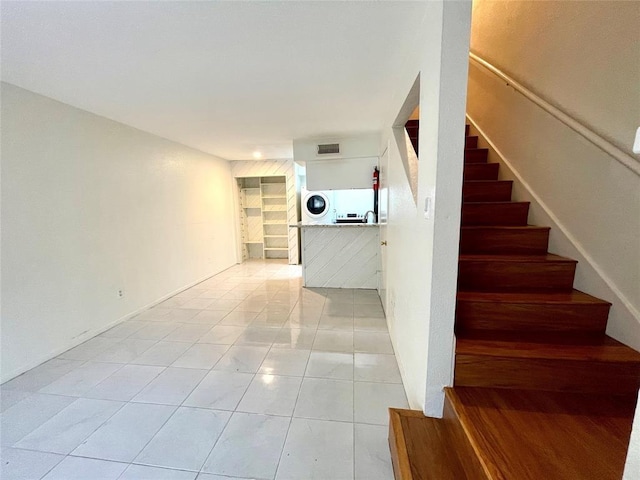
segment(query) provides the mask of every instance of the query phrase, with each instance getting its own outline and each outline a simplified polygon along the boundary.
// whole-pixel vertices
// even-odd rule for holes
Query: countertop
[[[295,224],[290,224],[289,227],[296,228],[350,228],[357,227],[355,228],[370,227],[379,227],[379,224],[375,223],[371,224],[365,223],[352,223],[330,224],[303,224],[299,222]]]

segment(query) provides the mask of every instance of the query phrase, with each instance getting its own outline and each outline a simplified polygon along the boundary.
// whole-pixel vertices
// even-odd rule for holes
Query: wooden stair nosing
[[[562,304],[569,303],[592,304],[600,304],[608,306],[613,305],[609,302],[588,294],[579,290],[574,289],[570,292],[566,293],[531,293],[523,292],[509,293],[471,292],[458,292],[458,298],[464,300],[470,300],[480,302],[500,303],[504,302],[509,303],[537,303],[541,304],[556,303]]]
[[[517,334],[504,333],[502,334],[494,333],[494,338],[489,338],[484,332],[477,335],[472,335],[457,338],[456,351],[463,354],[507,358],[521,358],[557,360],[582,360],[604,362],[611,362],[640,365],[640,353],[608,336],[596,337],[591,336],[579,337],[574,341],[564,336],[550,334],[546,335],[540,335],[532,341],[526,339]]]

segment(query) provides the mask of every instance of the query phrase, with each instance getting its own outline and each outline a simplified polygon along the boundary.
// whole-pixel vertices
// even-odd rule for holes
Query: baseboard
[[[542,210],[550,220],[552,228],[560,232],[578,253],[581,258],[576,259],[587,264],[596,273],[609,290],[612,295],[618,300],[618,304],[625,308],[629,315],[632,317],[640,324],[640,312],[624,294],[620,290],[614,282],[577,239],[570,233],[568,229],[534,190],[509,160],[478,125],[468,113],[466,117],[469,122],[478,132],[487,143],[492,151],[499,157],[501,161],[518,181],[521,186],[525,189],[532,199]]]
[[[47,354],[39,357],[28,364],[7,374],[2,375],[0,379],[0,385],[56,357],[61,354],[110,329],[128,320],[174,296],[227,270],[237,264],[235,263],[215,273],[206,276],[177,289],[142,307],[119,318],[106,325],[90,330],[75,338],[65,346]]]

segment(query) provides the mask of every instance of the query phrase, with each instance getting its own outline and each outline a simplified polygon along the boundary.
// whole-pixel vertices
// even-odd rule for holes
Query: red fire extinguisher
[[[375,217],[377,220],[378,214],[378,205],[379,183],[379,171],[378,166],[374,167],[373,178],[374,203],[374,209],[373,207]]]

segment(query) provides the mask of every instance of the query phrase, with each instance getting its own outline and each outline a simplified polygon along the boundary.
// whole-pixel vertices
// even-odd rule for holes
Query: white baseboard
[[[63,347],[38,357],[26,365],[18,369],[3,375],[0,379],[0,384],[4,383],[54,358],[63,353],[108,330],[121,323],[133,318],[143,312],[182,292],[231,268],[235,264],[190,283],[140,308],[117,319],[108,324],[92,330],[90,330],[75,338]]]

